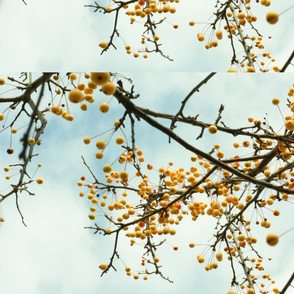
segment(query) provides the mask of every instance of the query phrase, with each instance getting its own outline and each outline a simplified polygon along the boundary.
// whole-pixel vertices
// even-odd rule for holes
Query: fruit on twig
[[[124,180],[128,179],[128,172],[127,171],[124,171],[120,172],[120,177],[123,181]]]
[[[275,12],[268,12],[266,16],[266,20],[269,24],[273,24],[277,23],[279,19],[279,15]]]
[[[14,149],[12,148],[8,148],[7,151],[8,154],[13,154],[14,153]]]
[[[91,75],[91,81],[98,85],[102,85],[101,86],[105,84],[109,81],[110,77],[110,73],[108,72],[92,72]]]
[[[107,95],[112,95],[114,94],[116,90],[116,86],[111,82],[107,82],[107,83],[103,85],[101,89],[104,94]]]
[[[286,129],[291,131],[294,130],[294,120],[290,120],[292,119],[288,120],[285,122],[285,127]]]
[[[112,169],[111,165],[107,164],[103,166],[103,170],[106,174],[107,173],[111,172]]]
[[[98,140],[96,143],[96,147],[100,150],[104,150],[106,148],[106,144],[104,140]]]
[[[266,240],[267,244],[271,246],[275,246],[279,241],[279,239],[278,235],[271,233],[272,234],[268,234],[266,238]]]
[[[280,101],[278,98],[273,98],[272,101],[273,106],[274,105],[278,105]]]
[[[41,178],[37,178],[36,180],[37,184],[43,184],[43,179]]]
[[[217,127],[214,125],[210,125],[208,129],[208,130],[211,134],[215,134],[217,131]]]
[[[100,264],[99,268],[102,270],[106,270],[108,267],[108,265],[106,264]]]
[[[79,103],[84,100],[84,97],[82,92],[78,89],[74,89],[70,90],[68,97],[71,102],[74,103]]]
[[[109,110],[109,104],[107,103],[101,103],[99,109],[100,107],[100,111],[103,113],[107,113]]]

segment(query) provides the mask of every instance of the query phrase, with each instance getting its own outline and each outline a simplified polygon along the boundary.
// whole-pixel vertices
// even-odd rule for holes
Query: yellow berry
[[[124,171],[120,172],[120,173],[119,177],[123,180],[127,180],[128,178],[128,172]]]
[[[294,120],[290,120],[292,119],[288,120],[285,122],[285,127],[286,129],[291,131],[294,130]]]
[[[95,214],[89,214],[89,218],[90,220],[94,220],[96,218]]]
[[[85,137],[83,140],[84,143],[86,144],[90,144],[91,140],[90,137]]]
[[[107,164],[103,166],[103,170],[106,174],[107,173],[111,172],[112,169],[111,165]]]
[[[41,178],[37,178],[36,180],[37,184],[43,184],[43,179]]]
[[[109,110],[109,104],[107,103],[101,103],[99,108],[102,113],[107,113]]]
[[[108,72],[92,72],[90,77],[92,82],[93,82],[98,85],[102,85],[101,86],[105,84],[109,81],[110,77],[110,73]]]
[[[106,142],[103,140],[98,140],[96,143],[96,147],[100,150],[104,150],[106,147]]]
[[[275,12],[268,12],[266,16],[266,20],[269,24],[273,24],[277,23],[279,19],[279,15]]]
[[[266,240],[267,244],[271,246],[275,246],[279,241],[279,237],[275,234],[268,234],[266,238]]]
[[[108,265],[106,264],[100,264],[99,268],[102,270],[106,270],[108,267]]]
[[[107,95],[112,95],[114,94],[116,90],[116,86],[111,82],[107,82],[107,83],[103,85],[101,89],[104,94]]]
[[[84,100],[84,96],[82,92],[78,89],[73,89],[71,90],[70,91],[68,97],[70,101],[70,102],[75,103],[79,103]]]
[[[279,104],[280,100],[277,98],[273,98],[272,100],[272,104],[277,105]]]
[[[100,42],[99,46],[104,49],[105,48],[106,48],[108,44],[106,43],[108,42]]]
[[[217,127],[214,125],[210,125],[208,129],[208,130],[211,134],[215,134],[217,131]]]

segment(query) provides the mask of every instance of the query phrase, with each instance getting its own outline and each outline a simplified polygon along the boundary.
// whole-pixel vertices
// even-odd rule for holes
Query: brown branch
[[[291,63],[291,62],[294,57],[294,49],[286,62],[280,71],[281,72],[285,72],[287,68]]]
[[[281,291],[282,292],[278,292],[281,294],[285,294],[287,289],[291,286],[291,284],[294,279],[294,271],[291,276],[287,282],[284,287]]]
[[[147,115],[143,112],[134,104],[130,100],[120,93],[121,92],[116,91],[114,95],[119,102],[123,104],[126,109],[130,112],[135,114],[144,120],[149,124],[160,131],[173,139],[177,142],[182,146],[193,153],[201,156],[212,163],[238,176],[242,179],[255,184],[259,186],[265,187],[281,192],[290,194],[294,194],[294,190],[285,189],[271,184],[267,182],[262,180],[258,180],[247,175],[227,165],[221,161],[217,159],[203,151],[193,146],[177,135],[168,128],[162,125]]]
[[[195,87],[193,88],[181,103],[182,104],[179,110],[174,116],[172,119],[170,127],[171,131],[172,130],[175,128],[175,124],[179,116],[184,117],[183,112],[184,109],[188,101],[192,96],[195,92],[199,92],[199,89],[211,79],[216,73],[217,72],[212,72],[214,73],[211,73],[204,79]]]

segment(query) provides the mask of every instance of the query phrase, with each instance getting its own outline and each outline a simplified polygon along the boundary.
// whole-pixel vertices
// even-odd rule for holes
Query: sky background
[[[190,0],[173,3],[177,10],[176,14],[169,14],[166,22],[158,26],[158,34],[162,43],[162,50],[175,61],[171,62],[157,54],[151,54],[147,60],[142,57],[136,59],[131,55],[126,54],[124,49],[125,43],[131,45],[133,49],[142,48],[140,42],[144,27],[140,20],[131,26],[129,17],[123,13],[119,18],[119,31],[121,38],[114,40],[118,50],[112,49],[100,56],[101,49],[98,45],[102,41],[107,41],[112,32],[114,15],[105,15],[101,13],[94,13],[94,8],[85,8],[84,5],[94,4],[94,1],[68,0],[59,1],[55,0],[48,1],[42,0],[28,0],[25,6],[21,0],[3,0],[0,4],[0,37],[1,41],[0,52],[1,71],[19,71],[23,70],[38,71],[52,71],[56,70],[67,71],[81,71],[85,70],[96,71],[98,66],[100,70],[147,72],[145,71],[187,71],[191,72],[226,71],[230,68],[231,54],[230,40],[225,37],[219,43],[218,47],[208,50],[204,48],[204,44],[197,41],[197,33],[204,32],[207,40],[211,34],[211,30],[207,26],[207,22],[213,20],[215,0],[198,1]],[[252,11],[258,18],[257,27],[260,34],[264,36],[265,49],[259,52],[254,50],[256,54],[270,51],[272,57],[276,59],[279,68],[284,64],[292,52],[294,45],[292,35],[294,29],[293,16],[294,10],[292,9],[280,16],[279,22],[275,25],[268,24],[265,20],[265,16],[268,11],[275,11],[279,14],[294,4],[292,0],[272,1],[271,6],[266,7],[251,1]],[[237,41],[236,48],[237,57],[242,59],[242,52]],[[187,25],[192,19],[198,24],[193,27]],[[97,1],[102,5],[109,5],[110,1]],[[178,30],[173,29],[173,24],[179,24]],[[159,15],[154,20],[158,20],[164,16]],[[272,36],[271,41],[266,37]],[[244,32],[250,34],[246,28]],[[288,69],[293,72],[293,67]],[[226,23],[222,22],[221,27]]]
[[[40,154],[32,160],[29,173],[33,174],[39,162],[43,165],[33,178],[44,177],[44,185],[31,184],[30,189],[36,196],[20,195],[19,202],[27,227],[23,225],[15,206],[15,197],[10,197],[1,204],[0,209],[5,221],[0,227],[0,277],[2,294],[19,293],[27,294],[50,293],[70,294],[83,292],[89,294],[100,292],[107,293],[176,293],[226,293],[230,289],[231,271],[227,259],[221,262],[217,270],[206,272],[203,265],[198,264],[196,257],[206,246],[199,245],[192,249],[188,247],[188,243],[208,244],[215,224],[206,217],[200,218],[194,223],[187,216],[177,228],[177,235],[168,239],[168,243],[158,249],[163,274],[175,282],[171,284],[157,276],[149,276],[148,281],[136,280],[125,275],[124,269],[125,265],[131,266],[133,272],[143,269],[140,265],[143,249],[140,245],[130,247],[128,239],[121,238],[119,246],[120,259],[115,262],[118,272],[111,270],[100,279],[101,270],[97,267],[102,263],[107,263],[112,252],[113,238],[101,236],[83,228],[94,224],[88,218],[90,204],[88,200],[77,196],[82,189],[76,183],[82,175],[91,180],[88,172],[81,159],[82,154],[99,179],[103,177],[102,168],[105,163],[112,163],[121,151],[118,146],[107,148],[103,160],[99,161],[94,156],[96,149],[95,144],[83,145],[83,138],[87,136],[95,136],[113,127],[113,122],[121,117],[123,113],[121,106],[114,100],[96,91],[95,103],[91,104],[87,112],[81,112],[78,106],[70,104],[70,111],[76,116],[73,122],[66,121],[50,113],[46,114],[48,124],[42,138],[42,144],[34,150]],[[261,118],[266,117],[277,133],[283,125],[283,117],[271,102],[272,98],[277,97],[281,100],[281,110],[284,116],[290,113],[286,107],[288,89],[293,86],[294,74],[281,75],[273,74],[261,75],[217,74],[191,98],[184,113],[186,115],[200,115],[198,119],[208,123],[214,122],[221,102],[225,107],[222,119],[229,127],[248,126],[247,117]],[[208,74],[201,73],[141,73],[123,72],[124,76],[133,80],[135,92],[140,94],[140,98],[135,102],[140,106],[167,113],[176,113],[186,95]],[[270,273],[279,288],[283,286],[292,272],[294,254],[292,245],[294,240],[292,231],[282,237],[278,245],[273,248],[267,245],[264,240],[269,231],[280,234],[291,228],[293,204],[284,202],[276,204],[281,213],[280,218],[274,218],[269,210],[263,211],[272,223],[270,230],[252,228],[253,233],[258,239],[257,248],[264,257],[265,273]],[[137,146],[144,151],[145,165],[150,162],[154,167],[167,166],[169,161],[173,161],[175,167],[183,166],[188,169],[192,153],[185,150],[174,142],[170,144],[165,136],[141,121],[136,128]],[[231,148],[234,141],[242,142],[243,138],[224,136],[218,133],[214,136],[205,134],[202,140],[195,141],[199,130],[186,127],[178,126],[175,131],[196,147],[210,151],[215,143],[219,143],[226,156],[247,154],[248,150]],[[21,131],[13,137],[12,145],[16,152],[10,156],[5,153],[10,141],[10,132],[6,131],[0,133],[0,151],[3,155],[0,160],[0,190],[3,194],[9,185],[18,179],[16,175],[9,181],[5,180],[4,166],[17,162],[17,157],[20,150],[19,142]],[[110,102],[110,111],[106,114],[99,113],[98,107],[101,102]],[[23,116],[15,127],[20,128],[26,124],[26,120]],[[50,93],[45,93],[44,107],[50,100]],[[17,91],[7,93],[5,97],[17,95]],[[130,87],[127,81],[123,80],[126,89]],[[176,253],[172,247],[178,245],[179,249]],[[14,116],[11,111],[7,123]],[[267,261],[265,257],[272,257],[272,262]],[[4,111],[5,106],[1,105],[0,112]],[[129,137],[129,130],[124,130],[125,134]],[[122,167],[115,163],[117,171]],[[18,171],[12,171],[8,174],[12,175]],[[107,134],[98,137],[105,139]],[[150,176],[156,178],[156,172]],[[7,88],[2,87],[0,93]],[[97,223],[103,219],[97,218]],[[38,77],[37,72],[33,77]],[[123,79],[120,72],[119,78]]]

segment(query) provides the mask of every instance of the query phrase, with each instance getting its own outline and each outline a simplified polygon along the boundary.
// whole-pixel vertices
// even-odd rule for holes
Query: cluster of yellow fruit
[[[138,23],[143,19],[144,20],[148,16],[156,14],[168,13],[172,14],[176,13],[176,8],[171,6],[170,7],[170,3],[179,3],[179,0],[139,0],[134,3],[133,9],[129,9],[129,4],[124,5],[122,8],[127,9],[126,13],[130,18],[130,24],[134,24],[136,21],[136,17],[139,17]],[[131,46],[126,44],[125,48],[127,54],[133,53],[134,58],[138,58],[140,55],[138,50],[134,51],[131,50]],[[103,49],[107,48],[108,43],[104,41],[100,42],[99,46]],[[154,35],[152,41],[157,42],[159,39],[159,35]],[[145,45],[145,37],[142,37],[141,43]],[[109,12],[113,10],[111,7],[104,8]],[[148,58],[148,54],[144,53],[142,58]],[[179,25],[175,24],[173,28],[177,29]]]
[[[113,164],[106,164],[102,167],[105,174],[105,184],[85,182],[85,177],[81,177],[78,186],[90,189],[86,192],[80,192],[81,197],[86,196],[91,202],[89,218],[94,221],[98,217],[106,217],[109,221],[102,230],[106,234],[112,234],[121,229],[125,231],[126,236],[130,241],[130,246],[137,244],[146,243],[149,238],[159,236],[173,236],[177,233],[176,226],[180,224],[184,217],[188,216],[194,221],[205,215],[217,220],[223,217],[225,211],[229,211],[233,215],[237,215],[243,212],[247,205],[253,201],[257,204],[252,208],[256,218],[255,224],[267,229],[271,228],[271,223],[265,215],[264,206],[272,213],[273,217],[279,217],[280,211],[272,208],[280,200],[288,201],[288,195],[284,193],[276,194],[262,194],[255,202],[253,192],[249,189],[245,188],[241,181],[229,182],[232,175],[228,170],[219,169],[202,183],[198,185],[199,181],[212,170],[212,163],[197,155],[191,156],[191,164],[188,169],[181,167],[173,169],[173,162],[169,162],[167,167],[154,168],[152,164],[143,167],[145,160],[142,150],[128,146],[125,138],[118,136],[114,141],[119,145],[126,143],[125,151],[116,156],[118,162],[127,166],[121,171],[113,171]],[[241,152],[243,147],[245,156],[235,155],[227,160],[227,165],[249,175],[260,166],[264,157],[259,155],[264,150],[270,150],[277,149],[278,158],[290,159],[294,151],[278,140],[257,138],[250,143],[247,139],[242,142],[233,142],[233,147]],[[225,233],[226,245],[223,249],[229,260],[239,261],[239,250],[250,247],[259,241],[253,234],[251,222],[242,214],[239,219],[240,223],[234,237],[232,233]],[[278,161],[274,170],[271,164],[266,165],[254,177],[263,180],[276,173],[274,180],[278,180],[280,185],[289,189],[294,189],[293,181],[289,180],[288,176],[294,177],[294,171],[279,171],[283,167],[284,161]],[[211,257],[205,267],[207,271],[218,268],[218,263],[223,260],[222,252],[216,252],[212,261]],[[98,159],[103,158],[103,152],[110,141],[96,140],[96,147],[100,150],[95,154]],[[270,232],[265,240],[269,246],[274,246],[278,244],[279,236]],[[225,153],[220,150],[220,145],[215,143],[213,150],[215,156],[224,161]],[[257,271],[264,271],[261,258],[256,260],[248,256]],[[206,130],[213,135],[219,131],[217,125],[208,125]],[[260,120],[249,117],[248,122],[253,124],[253,128],[262,124]],[[144,174],[146,168],[147,172],[156,173],[160,181],[153,182],[151,174]],[[199,263],[205,263],[205,254],[196,256]],[[104,263],[99,266],[103,271],[107,271],[110,266]],[[248,156],[248,150],[250,146],[256,156]],[[116,132],[120,126],[120,121],[116,121],[114,125]],[[275,98],[271,101],[275,105],[279,105],[279,98]],[[85,137],[84,143],[89,144],[93,138]],[[253,289],[247,287],[245,293],[253,293]],[[150,264],[160,262],[157,256]],[[294,88],[290,88],[289,95],[293,96]],[[131,271],[128,266],[127,275],[132,276]],[[133,273],[133,278],[137,279],[139,275]],[[196,243],[190,243],[189,247],[193,248]],[[134,173],[129,172],[131,168],[135,168]],[[174,246],[173,250],[178,250],[178,246]],[[138,195],[140,199],[140,205],[138,205]],[[146,266],[144,261],[141,266]],[[291,110],[292,102],[289,106]],[[245,287],[241,285],[241,290]]]
[[[98,86],[101,86],[101,91],[106,95],[112,95],[116,92],[116,87],[110,80],[110,72],[93,72],[90,74],[85,74],[85,79],[90,79],[87,86],[83,83],[78,83],[76,88],[69,90],[68,100],[74,104],[80,104],[81,111],[86,111],[88,108],[88,104],[83,101],[85,101],[91,104],[95,101],[93,96],[93,92],[97,89]],[[74,119],[73,115],[68,112],[63,110],[62,106],[59,104],[51,106],[51,112],[58,116],[61,115],[65,119],[71,121]],[[108,103],[100,103],[100,111],[104,113],[109,111],[109,107]],[[77,80],[77,76],[74,72],[69,75],[70,80],[73,81]],[[61,90],[57,89],[56,93],[57,95],[61,94]],[[58,76],[53,77],[58,81]]]
[[[240,36],[239,30],[244,31],[240,28],[238,31],[238,26],[244,27],[247,23],[251,24],[257,21],[257,17],[251,14],[251,10],[250,1],[246,1],[246,3],[244,6],[244,13],[239,6],[235,11],[230,11],[226,12],[226,16],[230,24],[224,26],[224,30],[227,32],[227,36],[230,40],[233,36]],[[205,44],[205,48],[208,49],[213,48],[218,46],[218,40],[221,40],[223,37],[223,33],[221,30],[217,30],[214,35],[210,34],[210,40]],[[265,61],[262,60],[257,63],[257,54],[253,52],[249,52],[251,56],[257,64],[261,72],[266,71],[267,67]],[[267,23],[274,24],[278,22],[279,16],[276,12],[268,12],[266,16]],[[262,41],[262,36],[250,36],[251,40],[256,42],[251,47],[262,50],[264,46],[261,41]],[[255,70],[253,66],[249,65],[249,61],[246,65],[242,61],[240,64],[241,68],[246,67],[246,72],[254,72]],[[275,59],[271,57],[270,52],[265,52],[259,57],[264,57],[270,59],[270,62],[275,62]],[[201,42],[205,41],[205,37],[203,33],[197,33],[197,39]],[[260,1],[261,5],[270,6],[271,2],[269,1]],[[277,66],[272,66],[272,68],[276,73],[280,70]],[[190,27],[195,25],[195,21],[190,21],[189,23]],[[229,72],[236,72],[236,70],[230,69]],[[246,43],[246,40],[241,41]]]
[[[158,0],[154,0],[146,1],[144,0],[140,0],[134,5],[133,10],[127,10],[126,14],[130,16],[131,16],[131,24],[135,21],[135,17],[133,16],[137,16],[143,18],[144,18],[148,15],[149,15],[157,13],[161,14],[162,13],[169,13],[173,14],[176,12],[176,8],[169,5],[169,3],[177,3],[180,1],[178,0],[168,0],[162,1]],[[127,9],[130,7],[126,4],[123,8]]]
[[[37,178],[36,181],[37,184],[43,184],[43,182],[44,182],[42,178]],[[4,172],[7,173],[10,171],[10,168],[7,166],[4,167]],[[11,176],[10,175],[6,175],[6,180],[9,180]],[[38,165],[38,167],[39,169],[42,165],[40,162]],[[17,173],[13,175],[13,176],[19,173],[19,171],[17,171]]]
[[[101,215],[102,210],[105,215],[109,214],[113,217],[115,212],[117,212],[116,221],[120,223],[126,232],[126,236],[130,239],[131,246],[151,236],[170,235],[172,236],[176,234],[176,230],[173,226],[178,225],[185,215],[190,215],[192,220],[195,222],[200,215],[208,215],[219,219],[223,213],[223,209],[227,206],[230,210],[234,207],[239,210],[243,209],[246,204],[253,198],[249,194],[242,202],[239,197],[231,194],[229,187],[224,183],[207,179],[204,185],[196,187],[194,191],[201,194],[207,193],[211,189],[215,189],[218,196],[217,200],[212,200],[207,203],[203,201],[196,200],[194,196],[190,195],[184,199],[175,200],[181,195],[190,187],[197,183],[197,179],[211,169],[210,163],[205,161],[199,156],[192,156],[190,161],[194,162],[198,161],[199,168],[193,165],[186,172],[183,167],[175,170],[171,169],[172,163],[171,161],[168,168],[160,167],[157,171],[162,179],[164,180],[159,188],[152,183],[147,175],[143,176],[136,189],[132,187],[130,190],[138,195],[148,203],[149,209],[144,213],[140,211],[130,202],[128,202],[128,194],[127,190],[129,186],[117,186],[116,189],[122,189],[122,199],[119,199],[119,194],[116,190],[115,197],[109,198],[107,193],[100,196],[102,199],[95,197],[96,192],[99,187],[92,184],[85,184],[81,181],[77,185],[89,187],[90,191],[87,198],[95,205],[90,208],[91,213],[88,217],[92,220],[96,219],[97,213]],[[239,234],[237,238],[240,247],[244,247],[257,243],[257,238],[251,236],[251,225],[250,221],[244,221],[244,227],[246,234]],[[108,184],[113,183],[109,178],[115,179],[116,184],[124,183],[118,172],[113,172],[105,177]],[[120,158],[121,162],[133,163],[134,158],[132,152],[127,153],[123,153]],[[236,247],[225,248],[223,249],[228,255],[228,259],[236,255]],[[205,270],[217,269],[218,265],[216,261],[206,265]],[[260,207],[273,204],[275,197],[270,197],[264,203],[260,203]],[[265,228],[270,228],[270,222],[263,218],[260,225]],[[136,148],[135,159],[142,158],[143,152]],[[267,244],[272,245],[276,245],[271,233]],[[108,173],[111,172],[111,165],[104,165],[103,170]],[[198,255],[197,259],[200,264],[205,262],[204,256]],[[215,255],[218,262],[222,261],[222,255],[220,252]],[[237,192],[241,187],[236,183],[232,189]],[[109,226],[104,231],[109,234],[113,231]],[[244,168],[248,173],[249,161],[245,163]],[[151,164],[147,165],[147,170],[155,170]],[[147,218],[139,218],[138,215],[145,215],[150,214]],[[106,144],[99,141],[99,146],[105,148]],[[226,239],[231,240],[233,235],[228,234]],[[263,270],[260,264],[256,266],[258,270]],[[140,172],[136,171],[135,175],[140,178]],[[228,177],[229,175],[224,170],[223,175]],[[192,243],[189,245],[192,249],[196,244]],[[234,148],[239,148],[238,144],[234,143]],[[105,192],[109,190],[106,185],[104,186]],[[135,220],[135,225],[129,226],[128,223],[133,223]],[[231,164],[236,167],[238,163],[234,162]],[[85,192],[81,192],[79,196],[84,196]],[[152,214],[152,211],[160,211],[157,213]],[[160,198],[157,193],[160,188]],[[176,245],[174,250],[178,249]],[[188,210],[184,208],[187,206]]]

